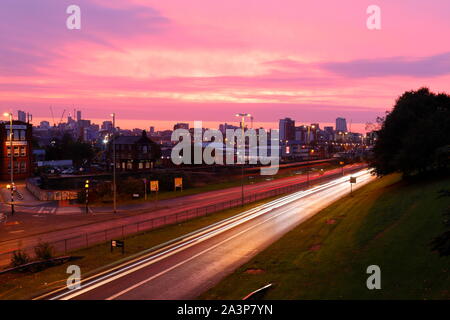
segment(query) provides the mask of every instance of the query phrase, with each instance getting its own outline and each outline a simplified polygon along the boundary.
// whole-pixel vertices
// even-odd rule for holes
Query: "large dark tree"
[[[400,172],[407,176],[441,168],[449,167],[450,135],[450,96],[446,94],[436,94],[431,92],[426,88],[422,88],[417,91],[406,92],[398,98],[392,111],[386,115],[381,128],[378,132],[378,138],[374,147],[374,154],[371,164],[378,176],[396,172]]]
[[[81,166],[91,161],[95,155],[95,152],[90,144],[79,141],[74,141],[70,135],[66,133],[59,139],[55,138],[50,145],[46,147],[46,160],[61,160],[68,159],[73,160],[74,166]]]

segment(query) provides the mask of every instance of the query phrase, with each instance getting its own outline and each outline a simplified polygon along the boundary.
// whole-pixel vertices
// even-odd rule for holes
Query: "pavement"
[[[337,178],[307,190],[297,192],[277,199],[210,226],[188,236],[177,240],[151,252],[96,275],[84,279],[81,288],[70,291],[63,289],[38,298],[67,300],[72,299],[92,300],[171,299],[194,299],[207,290],[215,285],[222,279],[291,230],[321,210],[350,192],[348,176]],[[358,177],[353,189],[357,189],[375,179],[366,169],[352,175]]]

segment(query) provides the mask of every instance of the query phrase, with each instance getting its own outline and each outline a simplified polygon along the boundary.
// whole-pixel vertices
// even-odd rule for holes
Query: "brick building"
[[[32,125],[28,123],[20,121],[13,121],[13,139],[12,143],[13,153],[14,180],[24,179],[30,176],[32,172]],[[1,145],[0,158],[0,180],[10,180],[10,158],[11,154],[10,143],[10,121],[5,121],[0,123],[0,141]]]
[[[160,158],[161,154],[160,146],[147,137],[146,131],[143,131],[141,136],[119,136],[115,138],[116,158],[116,169],[123,171],[135,171],[148,170],[153,168],[155,161]],[[112,149],[112,143],[110,144],[109,157],[112,163],[113,156]]]

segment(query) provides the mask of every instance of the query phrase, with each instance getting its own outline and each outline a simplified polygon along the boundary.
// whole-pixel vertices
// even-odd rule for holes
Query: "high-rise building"
[[[154,126],[150,126],[149,131],[150,134],[154,134],[155,133],[155,129]]]
[[[295,127],[295,140],[296,140],[302,143],[306,143],[307,129],[308,128],[304,125],[299,126]]]
[[[336,119],[336,131],[341,132],[347,132],[347,126],[346,119],[344,118],[340,118],[340,117]]]
[[[18,111],[18,121],[27,122],[27,119],[26,112],[19,110]]]
[[[327,140],[334,140],[334,128],[331,126],[325,126],[324,129],[325,135],[327,136]]]
[[[284,141],[289,140],[294,140],[295,138],[295,121],[290,118],[286,118],[284,119],[280,119],[279,122],[279,132],[280,140]]]
[[[103,121],[101,128],[102,130],[111,131],[113,127],[113,125],[112,121]]]
[[[81,111],[79,110],[78,110],[76,115],[77,117],[77,122],[81,121],[82,119]]]

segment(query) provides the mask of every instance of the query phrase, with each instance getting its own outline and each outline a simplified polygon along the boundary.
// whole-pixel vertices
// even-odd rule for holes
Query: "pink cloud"
[[[367,1],[305,1],[285,0],[282,5],[277,1],[219,1],[201,0],[190,2],[178,0],[158,1],[135,0],[126,2],[115,0],[77,1],[82,9],[82,31],[65,30],[65,8],[71,1],[62,1],[3,0],[0,7],[0,106],[4,108],[24,108],[38,116],[49,117],[48,105],[62,108],[76,106],[85,110],[86,117],[101,118],[113,109],[125,117],[146,118],[153,121],[171,119],[175,111],[181,119],[214,121],[232,118],[233,112],[246,110],[262,121],[273,124],[281,117],[289,116],[309,121],[330,122],[337,116],[345,116],[359,122],[370,121],[392,107],[396,97],[406,90],[416,89],[425,85],[436,91],[448,90],[450,44],[441,37],[450,32],[450,23],[447,17],[450,7],[448,1],[438,0],[432,4],[416,0],[396,2],[381,0],[377,3],[382,9],[382,31],[368,31],[365,25]]]

